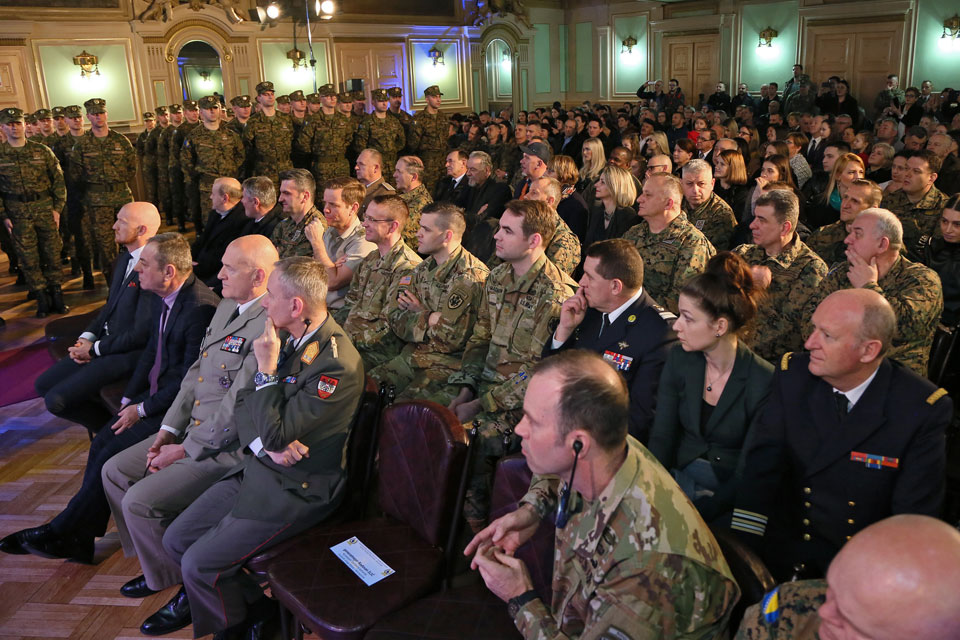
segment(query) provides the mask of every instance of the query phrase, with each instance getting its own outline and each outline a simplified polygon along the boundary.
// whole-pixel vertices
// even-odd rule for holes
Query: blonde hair
[[[601,141],[595,138],[589,138],[583,142],[583,149],[589,148],[591,152],[591,157],[590,161],[584,160],[580,174],[582,179],[587,180],[594,180],[599,177],[600,173],[606,165],[606,159],[604,149]]]
[[[826,188],[820,197],[821,201],[825,204],[829,204],[831,195],[837,186],[841,173],[846,169],[849,164],[854,163],[859,165],[861,170],[865,170],[864,162],[858,155],[851,153],[845,153],[839,157],[836,161],[832,171]]]
[[[609,165],[600,173],[608,189],[613,196],[617,207],[628,207],[633,205],[637,197],[636,188],[633,177],[627,170],[613,165]]]

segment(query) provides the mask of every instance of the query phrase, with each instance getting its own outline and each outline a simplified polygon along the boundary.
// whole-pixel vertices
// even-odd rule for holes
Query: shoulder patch
[[[761,612],[765,623],[770,624],[774,624],[778,621],[780,616],[779,601],[779,586],[765,595],[761,603]]]
[[[456,309],[460,307],[464,302],[464,296],[457,292],[450,293],[448,300],[448,309]]]
[[[930,395],[926,400],[927,403],[931,405],[935,404],[939,399],[948,394],[946,390],[942,388],[938,388],[935,392]]]
[[[788,352],[783,355],[781,360],[780,367],[782,371],[788,370],[789,366],[789,362],[794,352]]]
[[[317,342],[313,341],[306,347],[301,357],[301,361],[307,365],[311,364],[319,353],[319,346]]]
[[[318,398],[325,399],[333,395],[339,383],[337,378],[322,375],[318,382]]]

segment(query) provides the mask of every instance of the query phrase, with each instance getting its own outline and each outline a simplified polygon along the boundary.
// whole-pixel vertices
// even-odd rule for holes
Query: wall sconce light
[[[305,53],[297,48],[294,48],[286,52],[286,57],[291,61],[295,72],[301,68],[307,68],[307,63]]]
[[[444,65],[444,59],[443,52],[441,51],[434,45],[428,52],[428,56],[433,62],[433,66]]]
[[[772,40],[779,35],[778,32],[770,27],[768,27],[759,33],[759,37],[758,48],[766,46],[767,47],[772,47]]]
[[[206,71],[200,71],[199,75],[201,79],[200,84],[205,87],[212,87],[211,76],[210,72]]]
[[[944,21],[943,26],[943,32],[941,38],[951,38],[956,39],[960,38],[960,15],[955,15],[955,16]]]
[[[631,35],[622,41],[621,54],[632,54],[633,47],[637,45],[637,40]]]
[[[84,50],[81,54],[73,57],[73,63],[81,68],[81,78],[85,78],[91,75],[100,75],[98,64],[98,57],[89,53]]]

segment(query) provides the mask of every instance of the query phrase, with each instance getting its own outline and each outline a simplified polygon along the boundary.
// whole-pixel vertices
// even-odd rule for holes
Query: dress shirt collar
[[[238,305],[238,315],[242,315],[244,313],[253,305],[262,299],[265,294],[261,294],[261,295],[245,303]]]
[[[134,250],[129,253],[130,257],[125,271],[124,280],[128,277],[139,260],[139,258],[145,245]]]
[[[633,296],[622,305],[607,315],[608,321],[611,326],[618,318],[622,314],[642,296],[643,293],[642,286]]]
[[[879,366],[864,382],[850,390],[845,392],[833,388],[834,392],[842,394],[848,399],[848,411],[852,409],[862,396],[879,371]]]

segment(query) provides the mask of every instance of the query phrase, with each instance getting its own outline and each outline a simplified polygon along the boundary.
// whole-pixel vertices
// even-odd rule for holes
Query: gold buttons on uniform
[[[853,501],[849,501],[848,504],[848,506],[852,507],[856,506],[856,503]]]
[[[202,383],[203,381],[203,377],[201,376],[199,377],[198,378],[198,382]]]
[[[847,522],[849,524],[854,524],[854,520],[852,519],[848,519]]]
[[[805,509],[806,508],[810,508],[812,506],[810,502],[804,502]]]
[[[203,352],[202,356],[203,358],[207,358],[208,356],[208,352]]]
[[[195,402],[195,406],[199,406],[200,402],[201,401],[197,400]]]
[[[852,536],[848,536],[850,535],[846,536],[846,540],[848,541],[851,540]]]
[[[802,521],[805,526],[809,525],[810,523],[809,519],[803,519],[803,521]]]
[[[308,489],[309,485],[306,481],[301,484],[301,488],[304,489]]]
[[[804,494],[805,494],[809,495],[812,492],[810,487],[804,487],[803,490]]]
[[[811,539],[811,535],[809,534],[804,534],[803,536],[803,540],[806,541],[810,541]]]
[[[225,369],[225,364],[223,363],[220,364],[221,369]]]
[[[196,420],[195,418],[195,425],[199,425],[201,422],[200,420]]]

